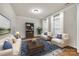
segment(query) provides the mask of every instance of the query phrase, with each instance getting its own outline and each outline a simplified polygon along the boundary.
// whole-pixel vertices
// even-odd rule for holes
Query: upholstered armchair
[[[68,34],[61,34],[61,39],[59,36],[59,38],[56,36],[52,38],[51,43],[59,46],[59,47],[63,47],[62,48],[68,45],[68,38],[69,40]]]

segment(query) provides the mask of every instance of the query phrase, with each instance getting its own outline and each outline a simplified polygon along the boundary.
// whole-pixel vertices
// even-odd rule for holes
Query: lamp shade
[[[15,33],[18,35],[21,33],[17,32]]]

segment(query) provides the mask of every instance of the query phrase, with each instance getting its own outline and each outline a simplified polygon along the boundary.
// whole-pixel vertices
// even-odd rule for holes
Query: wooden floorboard
[[[57,55],[62,56],[79,56],[79,53],[76,52],[78,51],[74,48],[70,47],[66,47],[62,49],[64,51]]]

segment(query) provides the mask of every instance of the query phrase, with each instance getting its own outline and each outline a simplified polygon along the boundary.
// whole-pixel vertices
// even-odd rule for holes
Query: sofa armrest
[[[12,56],[13,54],[13,53],[12,49],[8,49],[4,50],[1,50],[0,52],[0,56]]]
[[[48,39],[48,36],[47,35],[43,35],[40,37],[46,40]]]

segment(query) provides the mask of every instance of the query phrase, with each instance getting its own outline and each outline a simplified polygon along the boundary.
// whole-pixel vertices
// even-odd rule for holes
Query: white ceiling
[[[52,13],[56,12],[56,11],[61,9],[65,7],[67,5],[64,3],[13,3],[15,4],[11,4],[17,16],[22,16],[34,18],[40,19],[45,17],[51,14]],[[30,11],[35,8],[36,8],[43,10],[41,11],[43,12],[37,15],[34,14]]]

